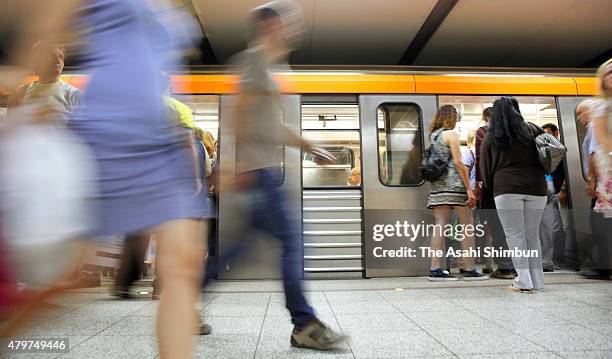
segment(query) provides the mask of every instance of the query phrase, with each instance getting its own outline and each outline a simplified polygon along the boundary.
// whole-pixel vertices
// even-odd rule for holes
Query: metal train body
[[[428,129],[439,105],[453,103],[466,120],[459,130],[463,139],[468,130],[477,127],[479,112],[500,95],[517,95],[528,120],[557,123],[561,131],[561,138],[568,149],[565,167],[573,217],[571,228],[579,244],[587,239],[591,231],[589,224],[590,199],[585,194],[580,145],[585,130],[576,120],[574,110],[579,101],[596,94],[596,80],[587,75],[497,72],[440,72],[432,73],[389,71],[385,72],[349,70],[326,71],[304,71],[277,75],[282,88],[284,108],[283,120],[286,125],[310,139],[334,151],[342,160],[334,166],[317,166],[308,156],[295,149],[283,148],[279,154],[283,165],[283,180],[281,186],[290,202],[288,211],[303,242],[304,254],[303,266],[307,277],[373,277],[426,275],[428,261],[407,258],[382,260],[372,256],[373,246],[377,245],[370,236],[371,226],[390,210],[396,210],[417,223],[425,208],[429,185],[413,175],[423,149],[428,145]],[[241,259],[218,268],[218,278],[225,279],[279,278],[280,243],[256,234],[246,236],[236,225],[243,199],[238,196],[224,196],[221,182],[221,194],[218,200],[218,233],[214,255],[218,258],[228,252],[236,240],[247,240],[253,245]],[[215,133],[220,142],[219,165],[227,168],[234,153],[231,143],[223,140],[228,130],[224,124],[237,88],[234,75],[203,73],[172,76],[175,95],[193,107],[197,124]],[[344,180],[356,166],[361,169],[361,184],[351,183]],[[77,75],[67,75],[63,79],[81,87],[86,79]],[[402,158],[411,164],[408,170]]]

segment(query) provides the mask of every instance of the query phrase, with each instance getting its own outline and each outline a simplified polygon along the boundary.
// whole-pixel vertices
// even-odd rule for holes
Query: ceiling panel
[[[230,57],[244,48],[246,44],[246,24],[249,12],[254,8],[267,2],[259,0],[193,0],[192,2],[199,19],[202,24],[214,53],[218,61],[222,64],[226,62]],[[302,1],[305,3],[311,1]]]
[[[435,0],[408,1],[404,0],[384,0],[380,1],[362,0],[318,0],[315,5],[311,50],[311,58],[305,63],[330,64],[396,64],[416,34],[435,5]]]
[[[556,20],[580,0],[514,0],[510,1],[492,0],[460,0],[415,61],[415,65],[430,65],[479,66],[493,66],[505,64],[507,59],[519,48]],[[582,0],[579,2],[588,2],[592,0]]]
[[[569,67],[584,64],[607,50],[612,49],[612,25],[610,17],[612,13],[612,0],[584,0],[576,2],[539,32],[514,51],[502,64],[506,66],[528,66]]]
[[[417,58],[414,65],[433,66],[493,66],[572,67],[581,65],[612,47],[612,28],[608,15],[612,13],[612,0],[460,0]],[[438,0],[296,0],[302,7],[308,32],[301,48],[292,55],[291,63],[295,64],[396,65]],[[246,20],[250,10],[267,1],[261,0],[192,0],[217,59],[222,63],[246,46]]]
[[[305,64],[396,64],[435,4],[437,0],[420,0],[416,1],[396,0],[297,0],[303,10],[307,32],[301,48],[292,55],[292,63]],[[219,61],[223,63],[232,55],[244,48],[246,44],[246,21],[250,10],[267,1],[255,0],[232,1],[228,7],[228,0],[193,0],[193,4],[206,32],[212,48]]]

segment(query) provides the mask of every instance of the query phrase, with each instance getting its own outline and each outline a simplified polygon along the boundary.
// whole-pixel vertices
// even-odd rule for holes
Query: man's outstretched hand
[[[336,161],[336,157],[334,156],[328,151],[320,147],[311,147],[310,151],[314,156],[314,160],[317,164],[322,165],[332,164]]]

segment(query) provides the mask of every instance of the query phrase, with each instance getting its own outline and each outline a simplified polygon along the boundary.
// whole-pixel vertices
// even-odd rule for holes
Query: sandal
[[[519,293],[526,294],[532,294],[534,293],[533,289],[526,289],[518,288],[512,284],[508,286],[507,289],[508,290]]]

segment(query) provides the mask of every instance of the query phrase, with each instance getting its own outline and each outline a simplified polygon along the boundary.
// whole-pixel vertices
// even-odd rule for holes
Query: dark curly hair
[[[493,115],[490,122],[487,137],[489,141],[500,147],[506,147],[518,142],[528,143],[532,138],[530,131],[522,116],[519,107],[518,102],[515,97],[504,96],[494,102],[493,109]]]

